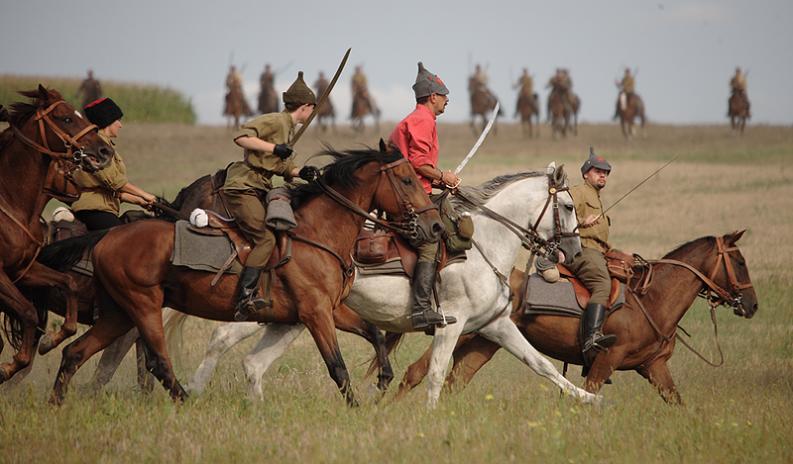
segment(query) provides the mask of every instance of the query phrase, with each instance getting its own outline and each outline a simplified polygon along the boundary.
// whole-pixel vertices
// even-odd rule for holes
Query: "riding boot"
[[[412,286],[412,305],[413,311],[410,316],[411,323],[414,330],[430,330],[437,326],[442,327],[456,322],[456,318],[443,315],[432,309],[432,296],[435,282],[436,272],[436,264],[433,260],[432,262],[417,262],[414,271]]]
[[[260,277],[262,270],[257,268],[247,267],[246,265],[241,272],[239,279],[238,291],[235,306],[234,320],[239,322],[247,320],[261,310],[272,306],[272,302],[257,297],[258,288]]]
[[[605,306],[601,304],[588,303],[582,318],[580,331],[582,351],[585,366],[591,366],[598,352],[603,351],[612,346],[616,342],[617,337],[611,334],[607,335],[602,333],[602,326],[605,320]]]

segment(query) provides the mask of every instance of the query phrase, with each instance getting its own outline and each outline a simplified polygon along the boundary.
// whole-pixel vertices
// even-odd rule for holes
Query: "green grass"
[[[101,81],[104,96],[110,97],[121,107],[124,114],[124,122],[153,122],[157,123],[168,122],[191,124],[196,123],[196,115],[188,98],[179,91],[154,85],[108,81]],[[79,110],[80,100],[75,96],[82,79],[8,75],[0,75],[0,105],[7,106],[14,102],[24,100],[17,91],[36,89],[39,83],[45,86],[59,91],[65,99]]]

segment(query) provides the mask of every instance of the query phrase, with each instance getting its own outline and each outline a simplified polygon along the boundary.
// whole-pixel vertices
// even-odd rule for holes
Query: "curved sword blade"
[[[454,174],[458,175],[478,150],[491,129],[498,114],[500,107],[500,103],[497,101],[489,120],[476,142],[466,156],[455,169]]]

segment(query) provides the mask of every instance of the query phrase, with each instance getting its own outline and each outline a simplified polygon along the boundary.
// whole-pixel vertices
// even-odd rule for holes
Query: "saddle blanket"
[[[190,222],[182,220],[175,222],[175,236],[174,247],[171,259],[171,264],[201,271],[216,272],[220,271],[231,255],[235,251],[231,243],[225,235],[212,236],[200,234],[190,230]],[[236,258],[225,273],[239,274],[242,268]]]
[[[550,283],[544,280],[541,275],[534,273],[529,276],[528,294],[525,300],[524,310],[526,315],[557,315],[573,317],[581,317],[583,310],[578,303],[572,284],[566,280],[562,279],[555,283]],[[610,313],[620,308],[625,303],[624,285],[620,283],[620,292],[615,302],[608,311]]]

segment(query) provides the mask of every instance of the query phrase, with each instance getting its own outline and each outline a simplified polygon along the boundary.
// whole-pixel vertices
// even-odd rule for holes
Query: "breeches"
[[[590,248],[583,248],[581,254],[575,257],[569,268],[575,275],[591,293],[590,303],[597,304],[607,305],[611,288],[611,281],[604,256],[600,251]]]
[[[434,243],[427,243],[417,247],[418,257],[417,262],[431,262],[435,261],[436,255],[438,251],[439,241]]]
[[[107,211],[93,210],[82,210],[74,213],[75,217],[84,224],[89,231],[93,231],[107,229],[123,224],[120,218],[115,214]]]
[[[234,217],[240,229],[252,243],[253,247],[246,261],[245,266],[261,269],[265,267],[269,260],[276,242],[275,237],[271,230],[266,227],[265,221],[266,209],[257,195],[249,193],[239,193],[231,191],[224,191],[229,211]]]

